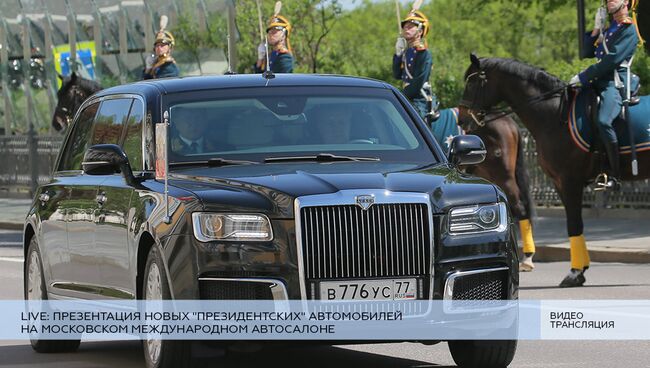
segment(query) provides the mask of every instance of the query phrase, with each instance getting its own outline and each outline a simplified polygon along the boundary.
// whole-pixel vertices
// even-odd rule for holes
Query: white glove
[[[402,37],[398,37],[395,46],[395,55],[400,56],[403,54],[407,47],[407,41]]]
[[[258,56],[258,60],[262,60],[266,58],[266,48],[265,43],[260,43],[257,49]]]
[[[574,78],[573,76],[569,82],[569,85],[576,86],[581,84],[579,77],[579,75],[575,75]]]
[[[157,58],[155,54],[149,54],[145,60],[145,69],[149,70],[150,69],[152,68]]]
[[[604,29],[607,21],[608,16],[607,11],[604,7],[599,7],[596,13],[594,20],[594,29]]]

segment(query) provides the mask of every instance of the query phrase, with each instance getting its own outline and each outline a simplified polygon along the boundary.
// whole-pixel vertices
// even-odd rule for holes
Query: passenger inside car
[[[211,141],[205,138],[206,129],[206,125],[202,117],[202,109],[198,108],[182,107],[176,107],[172,110],[171,119],[171,149],[173,153],[184,155],[196,155],[215,150]]]

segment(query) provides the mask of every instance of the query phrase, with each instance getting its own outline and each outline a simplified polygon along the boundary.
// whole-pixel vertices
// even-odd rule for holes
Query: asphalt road
[[[209,366],[237,367],[290,366],[301,364],[311,367],[455,367],[445,343],[429,346],[413,343],[393,344],[304,347],[274,346],[252,353],[232,353],[218,363],[211,359]],[[586,286],[578,289],[560,289],[556,286],[569,268],[568,262],[538,264],[535,272],[522,274],[520,297],[524,299],[650,299],[650,265],[594,264],[588,272]],[[511,367],[560,367],[575,368],[612,367],[623,368],[650,367],[650,341],[520,341],[516,355]],[[26,341],[0,341],[0,367],[59,367],[74,368],[115,367],[128,368],[145,366],[139,342],[84,342],[77,353],[48,355],[35,353]],[[22,297],[22,249],[8,243],[16,242],[10,233],[0,231],[0,299],[18,299]]]

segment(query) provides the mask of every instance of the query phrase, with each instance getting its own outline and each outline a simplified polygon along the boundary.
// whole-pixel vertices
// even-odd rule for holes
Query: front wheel
[[[191,367],[191,341],[176,341],[151,338],[143,341],[145,359],[147,367],[154,368],[174,368]],[[171,295],[168,284],[168,280],[164,268],[160,251],[155,246],[150,249],[145,269],[142,288],[144,295],[144,299],[148,301],[163,300],[171,300]]]
[[[514,357],[518,340],[478,340],[474,341],[458,340],[453,340],[448,342],[449,348],[454,361],[460,368],[505,368],[510,364]]]
[[[42,260],[37,241],[35,235],[31,240],[28,248],[24,271],[24,295],[26,301],[48,300],[45,280],[43,272]],[[39,339],[37,335],[31,335],[30,340],[32,348],[39,353],[49,353],[72,352],[77,350],[80,344],[80,339],[66,340],[47,340]]]

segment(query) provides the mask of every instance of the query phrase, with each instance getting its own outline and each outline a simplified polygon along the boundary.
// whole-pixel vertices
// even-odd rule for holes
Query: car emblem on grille
[[[365,211],[369,208],[374,204],[375,200],[374,196],[370,195],[360,195],[355,197],[356,203],[358,205]]]

